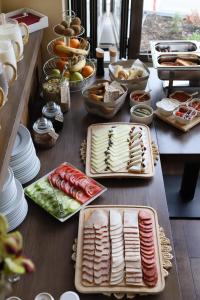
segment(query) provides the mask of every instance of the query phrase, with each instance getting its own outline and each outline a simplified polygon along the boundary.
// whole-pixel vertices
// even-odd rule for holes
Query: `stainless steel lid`
[[[40,118],[34,123],[33,128],[34,131],[40,134],[48,133],[49,131],[54,130],[53,127],[53,125],[51,121],[43,117]]]
[[[43,115],[48,118],[54,118],[56,115],[61,113],[61,109],[60,106],[55,103],[56,102],[51,101],[49,102],[43,107],[42,112]]]

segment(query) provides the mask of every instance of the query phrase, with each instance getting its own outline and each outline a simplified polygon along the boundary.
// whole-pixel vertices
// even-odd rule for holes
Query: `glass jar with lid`
[[[50,101],[43,107],[42,112],[43,116],[50,120],[51,121],[56,132],[59,132],[63,127],[64,117],[63,119],[63,114],[59,105],[52,101]]]
[[[41,117],[34,123],[33,128],[33,137],[35,144],[36,144],[41,148],[47,149],[53,147],[55,144],[59,135],[56,133],[53,127],[53,125],[51,121],[43,117]]]
[[[46,102],[50,102],[51,101],[55,102],[60,105],[61,109],[63,113],[68,111],[70,108],[70,98],[69,85],[69,81],[65,79],[61,80],[61,78],[59,77],[53,76],[49,76],[47,77],[46,77],[42,85],[43,97]]]

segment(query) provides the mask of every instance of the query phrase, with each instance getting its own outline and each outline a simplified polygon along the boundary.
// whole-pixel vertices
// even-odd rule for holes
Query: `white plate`
[[[18,165],[16,165],[13,169],[13,171],[15,175],[20,173],[23,174],[27,172],[34,167],[35,163],[37,159],[37,157],[35,151],[33,151],[28,158],[23,161],[23,162]]]
[[[15,179],[17,190],[17,194],[15,199],[12,204],[6,212],[4,212],[4,215],[8,218],[12,217],[13,214],[15,214],[15,212],[18,208],[23,203],[24,193],[23,188],[20,182],[16,179]]]
[[[13,149],[11,157],[16,157],[20,154],[26,152],[26,150],[32,141],[30,133],[28,129],[22,125],[20,124],[16,138]]]
[[[40,170],[40,161],[37,157],[37,161],[36,159],[35,164],[34,169],[33,167],[30,171],[25,174],[23,174],[15,177],[23,184],[24,184],[30,181],[35,177],[36,177]]]
[[[28,210],[28,205],[26,199],[24,202],[24,208],[22,213],[21,214],[19,219],[17,219],[17,221],[13,224],[9,225],[9,231],[12,231],[13,230],[21,224],[24,220],[27,214]]]
[[[10,162],[10,166],[13,167],[16,165],[20,164],[21,163],[26,159],[28,158],[26,157],[29,157],[32,152],[36,150],[35,149],[33,143],[30,143],[29,147],[26,149],[26,153],[25,153],[20,156],[17,157],[19,158],[14,157],[13,159],[11,156]]]
[[[5,201],[0,200],[0,213],[6,213],[9,209],[12,205],[13,206],[16,200],[17,196],[17,190],[16,185],[14,190],[13,188],[13,193],[11,197]]]

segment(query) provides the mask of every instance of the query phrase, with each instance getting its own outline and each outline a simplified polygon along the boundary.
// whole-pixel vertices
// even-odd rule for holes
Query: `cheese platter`
[[[119,205],[114,206],[110,205],[100,205],[86,207],[80,211],[75,273],[75,285],[77,290],[82,293],[123,293],[144,294],[144,295],[160,293],[164,289],[165,284],[162,261],[157,213],[153,208],[145,206]]]
[[[26,195],[37,204],[40,206],[54,217],[60,221],[63,222],[70,218],[82,208],[90,203],[108,189],[102,185],[91,178],[88,177],[82,172],[68,162],[65,162],[52,171],[35,182],[28,186],[24,190]]]
[[[87,132],[86,171],[87,176],[94,178],[131,177],[136,178],[148,178],[154,176],[154,166],[150,131],[148,126],[141,124],[116,122],[118,123],[104,123],[94,124],[89,127]]]

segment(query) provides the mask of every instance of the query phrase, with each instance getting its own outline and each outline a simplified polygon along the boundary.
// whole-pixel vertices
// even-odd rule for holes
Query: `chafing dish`
[[[152,55],[153,65],[158,71],[158,77],[163,80],[171,80],[169,79],[178,80],[198,80],[200,77],[200,43],[193,41],[151,41],[151,51]],[[165,47],[168,47],[169,52],[164,52]],[[179,51],[181,50],[188,50],[186,51]],[[176,52],[173,50],[177,50]]]

